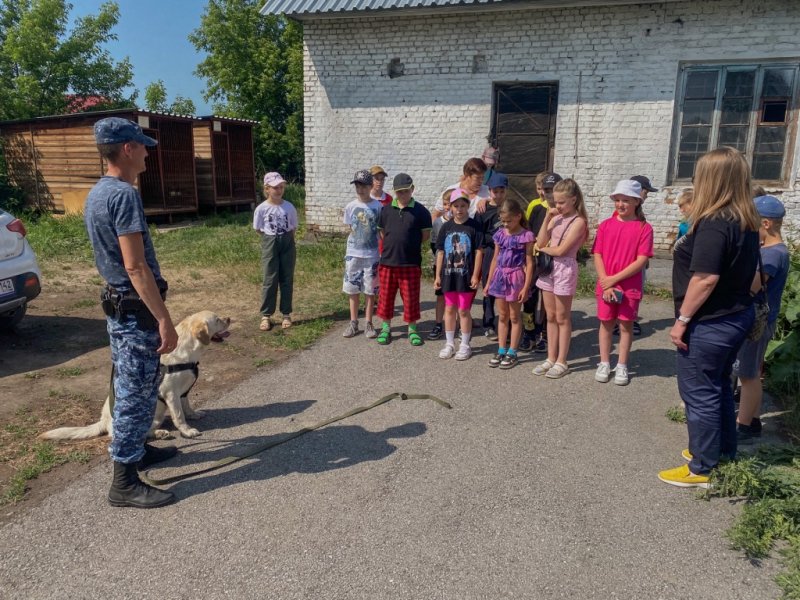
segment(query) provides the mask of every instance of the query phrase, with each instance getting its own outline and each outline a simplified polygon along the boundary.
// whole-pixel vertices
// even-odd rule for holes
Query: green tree
[[[207,87],[204,98],[214,102],[214,112],[221,115],[255,120],[261,123],[255,130],[256,167],[258,171],[279,170],[287,177],[301,178],[303,174],[303,116],[302,112],[303,88],[302,27],[297,22],[274,16],[264,17],[258,12],[264,0],[209,0],[199,28],[188,37],[196,48],[207,53],[207,57],[197,67],[196,74],[206,79]]]
[[[190,98],[185,98],[181,95],[177,95],[171,104],[167,104],[167,87],[160,79],[147,86],[144,90],[144,107],[155,112],[169,112],[178,115],[192,115],[198,110]]]
[[[146,110],[157,112],[167,112],[182,115],[194,115],[196,111],[196,107],[193,101],[178,94],[170,105],[168,102],[168,98],[166,86],[162,80],[158,80],[147,86],[144,93]]]
[[[175,98],[170,106],[169,112],[180,115],[194,115],[196,112],[196,107],[193,101],[180,95],[176,95]]]
[[[167,112],[167,92],[165,84],[162,80],[159,80],[150,84],[145,88],[144,97],[146,110],[157,112]]]
[[[124,90],[132,84],[132,67],[127,57],[116,63],[102,45],[117,38],[112,29],[118,24],[119,12],[118,5],[110,1],[101,6],[98,13],[77,19],[72,29],[68,31],[70,4],[63,0],[0,0],[0,119],[21,119],[68,112],[75,99],[94,97],[102,100],[91,108],[98,109],[132,105],[136,95],[126,95]]]

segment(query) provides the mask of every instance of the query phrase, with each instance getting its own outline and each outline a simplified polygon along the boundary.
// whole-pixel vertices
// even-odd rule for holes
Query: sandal
[[[377,343],[381,345],[388,345],[391,340],[391,329],[385,322],[382,328],[376,339]]]
[[[567,364],[560,363],[556,362],[546,373],[546,378],[556,379],[560,378],[567,374],[570,370]]]
[[[556,364],[547,359],[532,370],[533,374],[537,376],[544,375]]]
[[[292,325],[292,322],[290,317],[288,316],[284,316],[282,321],[281,328],[285,330],[285,329],[289,329]]]
[[[419,346],[423,345],[423,340],[418,334],[416,328],[411,329],[409,326],[408,337],[409,341],[412,346]]]
[[[517,354],[509,351],[503,358],[499,366],[500,369],[510,369],[518,364],[518,358]]]
[[[268,316],[262,316],[260,323],[259,328],[262,331],[270,331],[272,327],[272,323],[270,317]]]

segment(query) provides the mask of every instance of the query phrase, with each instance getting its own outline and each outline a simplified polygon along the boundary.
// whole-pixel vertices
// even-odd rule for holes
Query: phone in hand
[[[612,290],[613,296],[611,301],[614,303],[621,303],[624,297],[624,291],[618,288],[612,288]]]

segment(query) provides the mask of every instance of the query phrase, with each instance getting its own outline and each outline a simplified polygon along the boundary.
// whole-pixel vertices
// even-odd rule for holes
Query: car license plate
[[[14,283],[12,279],[5,279],[0,281],[0,297],[2,297],[16,293],[15,292]]]

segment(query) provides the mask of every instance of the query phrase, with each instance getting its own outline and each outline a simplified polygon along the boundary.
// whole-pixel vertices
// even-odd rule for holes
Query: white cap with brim
[[[610,195],[611,199],[616,199],[615,197],[619,195],[637,198],[641,199],[642,189],[641,184],[637,181],[626,179],[618,182],[615,189]]]

